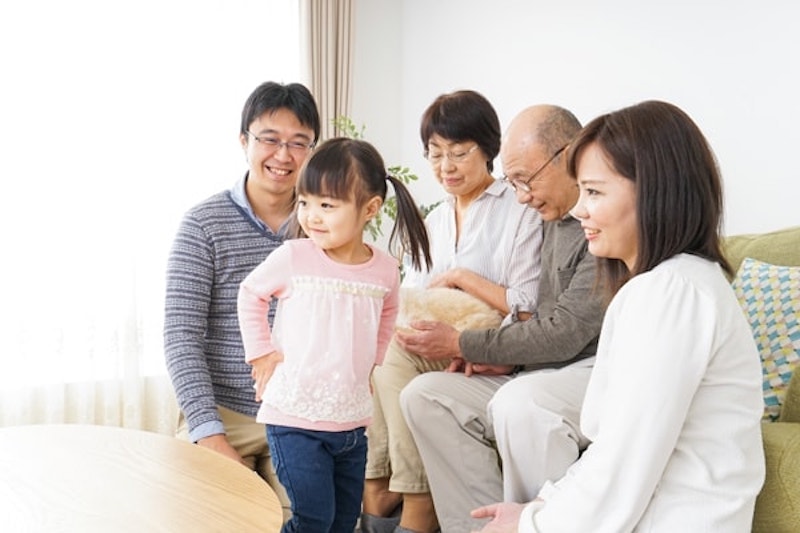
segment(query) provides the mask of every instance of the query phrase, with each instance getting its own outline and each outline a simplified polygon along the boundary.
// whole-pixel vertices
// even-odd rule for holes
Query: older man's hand
[[[443,360],[455,358],[461,355],[458,341],[459,337],[459,331],[445,323],[433,321],[415,321],[410,324],[410,328],[406,328],[397,331],[395,337],[400,346],[406,350],[429,360]]]

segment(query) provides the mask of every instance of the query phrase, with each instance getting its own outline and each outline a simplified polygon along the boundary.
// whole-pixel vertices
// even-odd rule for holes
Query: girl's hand
[[[251,377],[255,380],[254,387],[256,391],[255,397],[256,401],[261,401],[264,390],[276,367],[284,358],[281,352],[275,351],[251,361]]]
[[[518,530],[518,525],[521,513],[527,504],[511,503],[497,503],[491,505],[482,507],[474,510],[470,513],[473,518],[491,518],[492,520],[483,527],[479,533],[516,533]]]

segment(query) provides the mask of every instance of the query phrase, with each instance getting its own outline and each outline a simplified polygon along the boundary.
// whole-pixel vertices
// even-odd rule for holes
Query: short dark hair
[[[240,135],[246,135],[251,123],[266,112],[273,112],[283,108],[292,112],[298,119],[301,124],[313,130],[314,134],[313,142],[316,143],[320,134],[320,119],[318,109],[315,101],[309,90],[303,85],[299,83],[282,84],[272,81],[268,81],[259,85],[248,97],[242,110],[240,131]]]
[[[420,134],[423,148],[427,154],[429,140],[435,134],[452,141],[459,142],[470,140],[476,142],[480,149],[488,159],[487,166],[490,173],[493,169],[493,162],[500,150],[501,134],[499,119],[491,103],[480,93],[470,90],[462,90],[440,95],[424,112],[421,119]]]
[[[730,274],[731,268],[721,252],[720,240],[723,212],[723,197],[722,182],[715,156],[702,132],[686,113],[674,105],[659,101],[646,101],[596,118],[583,128],[571,145],[568,154],[568,172],[576,178],[581,154],[589,144],[596,144],[613,170],[635,183],[638,248],[636,265],[630,272],[619,259],[600,258],[601,272],[612,295],[632,276],[648,271],[664,261],[680,253],[692,254],[717,262]]]

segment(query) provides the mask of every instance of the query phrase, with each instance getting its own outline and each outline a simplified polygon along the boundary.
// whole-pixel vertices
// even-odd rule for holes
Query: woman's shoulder
[[[649,271],[638,275],[633,278],[619,291],[629,297],[633,292],[659,296],[663,299],[685,298],[689,292],[715,299],[722,292],[730,292],[730,286],[719,264],[708,259],[690,254],[682,253],[674,256],[664,261]]]
[[[653,274],[663,276],[674,276],[683,278],[690,282],[700,282],[706,279],[715,279],[722,275],[722,270],[719,264],[706,258],[687,253],[680,253],[664,261],[651,270]]]

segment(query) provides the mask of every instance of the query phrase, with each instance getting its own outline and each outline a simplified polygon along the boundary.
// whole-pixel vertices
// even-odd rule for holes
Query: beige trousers
[[[287,493],[279,481],[272,464],[270,452],[266,437],[265,425],[257,422],[253,418],[220,406],[216,406],[224,425],[228,441],[242,457],[247,466],[258,473],[270,486],[276,493],[283,509],[284,522],[291,518],[291,507]],[[189,441],[188,427],[184,416],[180,412],[176,433],[177,437]]]
[[[373,394],[374,410],[372,424],[367,428],[368,448],[366,479],[390,478],[389,489],[393,492],[415,494],[429,492],[429,487],[421,459],[400,408],[399,399],[400,392],[415,376],[428,372],[445,370],[450,361],[429,361],[406,351],[392,339],[388,347],[383,364],[376,367],[373,373]]]

